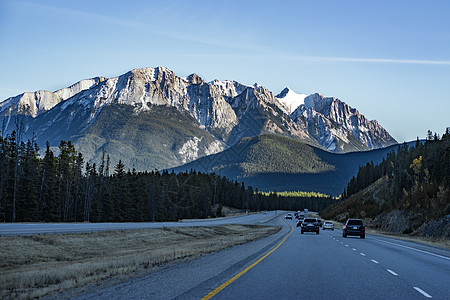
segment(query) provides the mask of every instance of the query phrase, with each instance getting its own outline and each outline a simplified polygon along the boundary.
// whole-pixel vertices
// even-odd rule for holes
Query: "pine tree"
[[[58,200],[59,196],[58,192],[59,188],[58,189],[57,164],[57,160],[54,155],[50,148],[49,141],[46,144],[46,151],[45,156],[43,160],[41,171],[40,181],[39,202],[39,213],[41,221],[50,222],[55,222],[60,220],[58,213]]]

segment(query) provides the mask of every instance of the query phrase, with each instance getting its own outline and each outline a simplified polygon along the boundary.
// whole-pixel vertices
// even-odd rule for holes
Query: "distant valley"
[[[371,162],[378,163],[390,152],[397,149],[397,145],[375,150],[348,153],[344,154],[331,153],[296,140],[271,134],[267,134],[256,137],[242,139],[238,144],[222,152],[202,158],[174,169],[175,172],[194,170],[202,172],[214,172],[219,175],[224,176],[232,180],[242,181],[251,186],[258,187],[260,191],[315,191],[335,196],[340,195],[352,177],[358,173],[359,167]]]

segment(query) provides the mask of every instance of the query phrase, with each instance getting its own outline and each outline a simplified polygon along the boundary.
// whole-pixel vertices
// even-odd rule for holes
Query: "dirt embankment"
[[[264,237],[279,231],[278,227],[233,225],[226,225],[214,227],[189,227],[133,230],[71,234],[57,234],[7,237],[0,237],[0,299],[26,299],[40,297],[56,291],[62,291],[87,284],[98,283],[104,279],[147,269],[172,261],[188,258],[192,258]]]

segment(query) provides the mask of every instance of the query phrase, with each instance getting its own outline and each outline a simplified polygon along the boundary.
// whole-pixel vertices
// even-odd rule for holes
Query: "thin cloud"
[[[329,57],[307,56],[288,56],[284,59],[290,59],[300,61],[305,61],[328,62],[344,62],[367,63],[378,63],[401,64],[410,64],[431,65],[450,65],[450,61],[442,60],[426,60],[404,59],[398,59],[376,58],[362,58],[340,57]]]
[[[169,30],[163,30],[160,26],[133,20],[127,20],[97,13],[71,9],[25,1],[15,1],[14,4],[30,9],[39,9],[59,14],[63,14],[79,18],[85,18],[90,19],[96,22],[103,22],[123,27],[144,31],[148,33],[167,37],[175,39],[212,45],[231,49],[242,50],[249,52],[260,53],[258,54],[246,54],[242,55],[238,54],[199,54],[200,56],[211,57],[261,59],[286,60],[312,62],[322,63],[333,62],[366,63],[400,64],[421,65],[441,65],[446,66],[450,65],[450,60],[401,59],[379,58],[336,57],[316,56],[286,55],[285,53],[275,53],[269,48],[265,46],[232,42],[230,42],[225,39],[218,39],[213,36],[195,35],[186,32]]]

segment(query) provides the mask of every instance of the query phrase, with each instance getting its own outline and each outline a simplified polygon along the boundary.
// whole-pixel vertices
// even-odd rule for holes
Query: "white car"
[[[333,232],[334,230],[334,224],[330,221],[325,221],[322,227],[322,230],[331,229]]]

